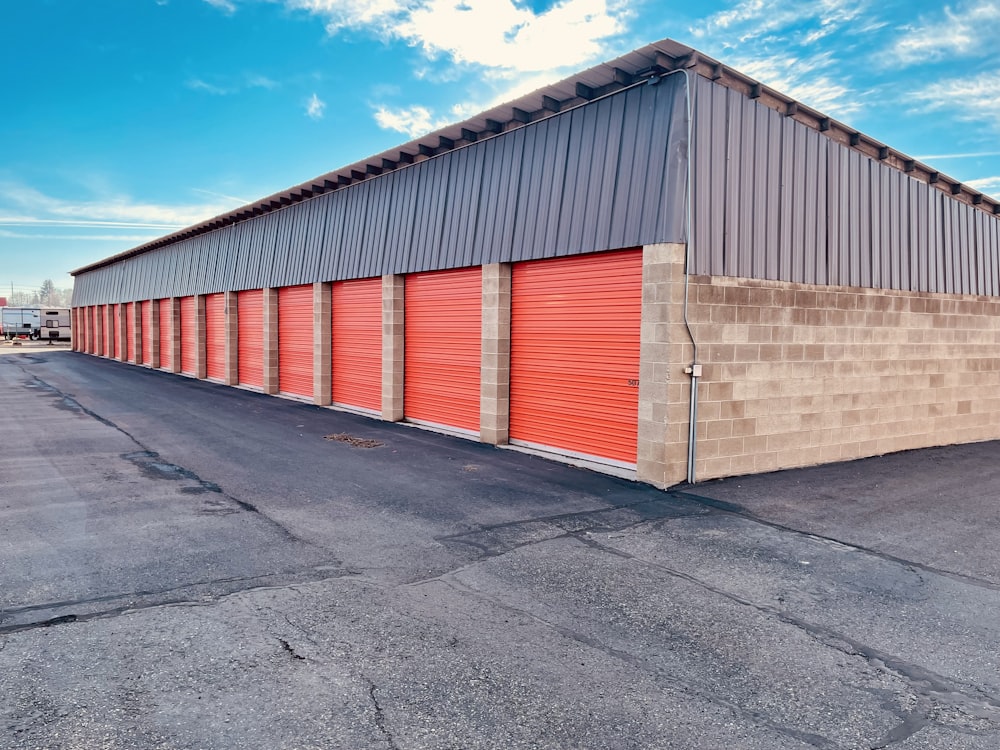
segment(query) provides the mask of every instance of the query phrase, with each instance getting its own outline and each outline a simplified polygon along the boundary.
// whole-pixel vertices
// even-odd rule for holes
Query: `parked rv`
[[[4,339],[27,338],[34,341],[43,338],[50,340],[70,340],[72,331],[71,326],[71,315],[68,308],[14,307],[4,307],[0,313],[0,325]]]

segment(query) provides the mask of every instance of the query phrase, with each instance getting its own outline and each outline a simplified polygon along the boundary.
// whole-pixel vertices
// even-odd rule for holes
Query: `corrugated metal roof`
[[[769,88],[689,47],[669,39],[664,39],[483,112],[376,155],[346,166],[216,217],[72,271],[75,275],[262,215],[371,178],[545,118],[621,89],[645,77],[681,68],[689,69],[775,110],[794,120],[808,125],[828,138],[904,172],[945,192],[950,199],[962,201],[994,214],[1000,214],[1000,203],[829,117]]]

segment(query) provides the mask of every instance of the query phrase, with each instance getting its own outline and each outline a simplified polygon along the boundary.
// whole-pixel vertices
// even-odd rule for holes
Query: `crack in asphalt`
[[[18,365],[22,372],[30,379],[33,386],[52,395],[60,400],[59,408],[66,408],[77,411],[121,433],[139,447],[140,451],[122,454],[121,458],[134,464],[149,477],[164,478],[185,478],[197,483],[201,491],[215,493],[234,504],[243,510],[254,514],[273,527],[286,539],[322,549],[319,545],[300,537],[288,528],[262,511],[255,505],[224,492],[218,484],[206,481],[190,470],[165,461],[160,461],[160,454],[151,450],[136,437],[111,420],[84,406],[78,401],[58,388]]]
[[[354,577],[350,571],[339,571],[332,575],[300,577],[290,582],[243,587],[198,599],[184,598],[168,599],[146,603],[133,603],[105,609],[86,612],[70,613],[38,621],[0,626],[0,635],[12,634],[76,622],[113,618],[118,616],[169,607],[198,606],[209,606],[241,594],[264,591],[283,590],[302,583],[317,583]],[[33,605],[14,610],[4,610],[5,618],[12,613],[64,608],[92,602],[114,601],[134,596],[154,596],[160,593],[188,589],[198,586],[208,586],[221,583],[260,580],[274,576],[260,576],[244,579],[234,578],[176,587],[158,592],[154,591],[103,597],[58,605]]]
[[[908,685],[918,697],[925,699],[930,704],[940,704],[952,706],[972,717],[1000,724],[1000,700],[973,685],[960,683],[930,670],[878,649],[825,626],[810,622],[767,604],[756,602],[719,588],[688,574],[657,562],[633,555],[582,535],[573,535],[583,544],[594,549],[648,565],[742,606],[749,607],[763,614],[772,616],[800,630],[814,640],[827,647],[835,649],[849,656],[860,657],[878,670],[894,674]],[[883,748],[906,739],[928,725],[937,724],[930,715],[931,705],[921,715],[897,710],[892,712],[902,719],[902,724],[893,730],[872,749]]]
[[[365,677],[368,687],[368,696],[374,711],[374,719],[376,727],[383,736],[391,750],[400,750],[392,733],[387,726],[384,710],[376,694],[377,688],[374,682],[369,678]]]
[[[623,650],[612,647],[595,638],[552,621],[532,612],[492,597],[447,574],[440,578],[440,582],[461,594],[471,595],[487,603],[536,622],[566,638],[644,671],[662,675],[685,693],[695,695],[708,702],[726,709],[737,715],[754,723],[822,750],[840,750],[840,746],[828,738],[773,722],[758,712],[750,710],[708,691],[702,685],[656,669],[643,658]]]
[[[877,558],[913,569],[940,576],[992,591],[1000,591],[1000,584],[991,581],[913,561],[874,549],[821,534],[805,531],[760,517],[742,506],[694,494],[686,491],[668,490],[668,493],[715,510],[720,513],[744,518],[779,531],[806,537],[811,539],[838,544],[842,546]]]

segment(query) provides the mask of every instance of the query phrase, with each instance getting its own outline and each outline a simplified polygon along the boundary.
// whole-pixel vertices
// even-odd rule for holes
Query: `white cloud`
[[[226,96],[239,93],[244,90],[251,89],[264,89],[271,90],[277,88],[279,84],[263,75],[255,74],[246,74],[241,77],[224,77],[223,83],[212,83],[200,78],[192,78],[185,82],[186,87],[196,91],[200,91],[219,96]]]
[[[788,54],[756,59],[752,58],[745,59],[733,58],[730,66],[816,110],[844,119],[860,110],[862,96],[853,91],[842,79],[836,78],[818,71],[829,70],[831,66],[831,54],[827,52],[801,58]]]
[[[577,67],[606,53],[603,41],[624,30],[623,21],[628,12],[624,5],[613,7],[608,0],[564,0],[539,14],[515,0],[285,0],[288,7],[307,11],[325,17],[330,34],[346,30],[368,29],[384,39],[399,39],[422,51],[429,59],[444,55],[457,64],[469,64],[527,72],[563,67]]]
[[[807,44],[826,36],[835,30],[857,20],[869,4],[864,0],[820,0],[816,2],[766,2],[762,0],[744,0],[732,8],[715,14],[688,29],[697,38],[720,38],[724,47],[732,47],[739,43],[758,40],[763,36],[772,32],[792,30],[794,36]]]
[[[42,234],[23,232],[14,232],[7,230],[0,230],[0,238],[28,240],[51,240],[74,241],[104,241],[146,243],[162,235],[154,233],[138,235],[118,234]]]
[[[450,118],[435,117],[431,110],[421,105],[393,108],[385,106],[379,106],[375,109],[374,116],[376,123],[383,129],[392,130],[403,133],[411,138],[415,138],[444,126],[451,122]]]
[[[965,184],[974,189],[985,192],[1000,190],[1000,176],[991,177],[969,180]]]
[[[973,77],[942,80],[928,85],[921,90],[909,93],[911,98],[923,103],[920,111],[931,111],[944,110],[959,120],[982,123],[993,128],[996,132],[1000,132],[1000,77],[980,77]]]
[[[233,14],[236,10],[236,5],[230,0],[203,0],[208,4],[228,14]]]
[[[209,83],[201,79],[189,79],[185,84],[189,88],[198,91],[203,91],[210,94],[221,96],[229,95],[236,92],[236,89],[218,86]]]
[[[1000,151],[986,151],[982,152],[957,153],[945,154],[939,154],[921,155],[913,158],[923,161],[936,159],[940,160],[947,159],[955,159],[978,158],[991,157],[1000,156]]]
[[[165,205],[135,202],[127,196],[115,195],[83,200],[69,200],[50,196],[30,187],[18,183],[0,182],[0,225],[15,226],[46,226],[172,229],[191,225],[228,211],[235,207],[231,201],[193,204]]]
[[[945,6],[942,14],[933,19],[921,18],[919,24],[904,27],[903,34],[892,47],[890,52],[895,61],[904,64],[915,64],[936,61],[956,56],[967,57],[987,54],[996,50],[996,41],[1000,35],[1000,0],[976,0],[961,4],[957,9]]]
[[[314,92],[306,103],[306,115],[312,119],[318,120],[323,118],[324,112],[326,105]]]

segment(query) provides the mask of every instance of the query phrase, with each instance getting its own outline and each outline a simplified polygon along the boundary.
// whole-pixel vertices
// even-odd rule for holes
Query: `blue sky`
[[[36,288],[47,277],[61,287],[72,284],[68,271],[392,147],[426,132],[663,37],[679,40],[995,197],[1000,190],[1000,0],[958,0],[952,4],[898,0],[707,0],[699,3],[638,0],[95,0],[36,0],[7,4],[0,41],[0,290]]]

